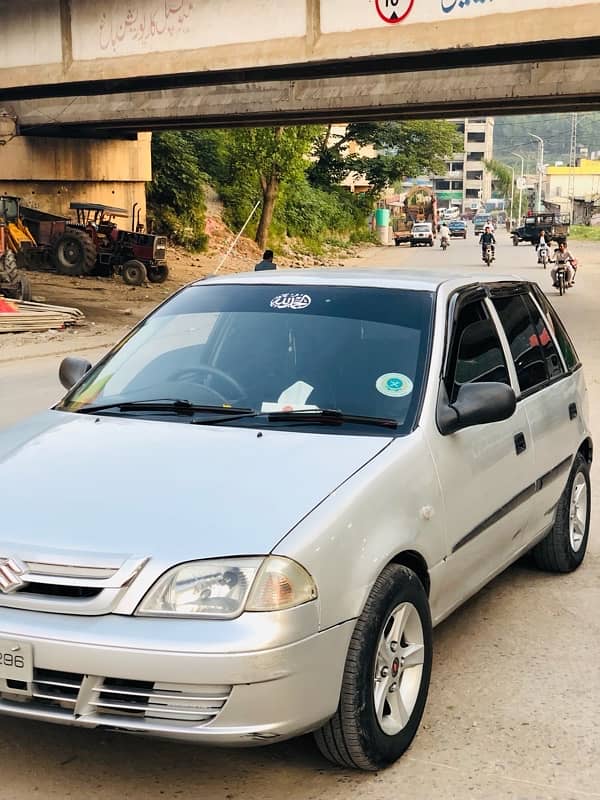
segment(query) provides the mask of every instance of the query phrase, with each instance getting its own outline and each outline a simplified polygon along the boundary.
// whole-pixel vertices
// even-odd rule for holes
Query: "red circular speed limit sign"
[[[375,0],[376,10],[383,21],[390,24],[394,24],[402,22],[410,13],[414,5],[414,0]]]

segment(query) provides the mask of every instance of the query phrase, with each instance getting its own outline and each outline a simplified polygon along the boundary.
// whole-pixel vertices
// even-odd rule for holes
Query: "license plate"
[[[0,639],[0,684],[7,684],[8,681],[18,681],[24,683],[31,683],[33,679],[33,654],[31,645],[14,640]]]

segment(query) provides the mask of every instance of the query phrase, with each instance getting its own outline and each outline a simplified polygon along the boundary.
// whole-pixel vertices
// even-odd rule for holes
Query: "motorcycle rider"
[[[551,275],[554,287],[558,288],[556,277],[557,268],[561,265],[565,266],[566,278],[566,283],[568,287],[573,286],[576,269],[576,261],[568,249],[566,241],[560,241],[557,251],[555,249],[555,259],[556,267],[551,270]]]
[[[443,247],[445,240],[446,246],[450,246],[450,230],[445,221],[443,221],[439,229],[440,241],[440,246]]]
[[[485,252],[487,247],[491,245],[492,251],[492,258],[495,259],[495,249],[496,241],[494,235],[491,230],[490,225],[486,225],[485,229],[480,238],[479,243],[482,248],[482,257],[485,262]]]
[[[538,264],[542,263],[542,254],[545,249],[547,252],[547,256],[548,260],[550,259],[549,240],[546,239],[545,233],[542,229],[537,245],[536,243],[536,249],[538,254],[538,258],[537,262]]]

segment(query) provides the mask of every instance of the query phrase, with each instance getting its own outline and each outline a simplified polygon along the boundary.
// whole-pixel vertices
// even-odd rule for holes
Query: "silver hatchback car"
[[[314,731],[319,748],[333,763],[376,770],[398,759],[415,736],[425,706],[432,663],[432,627],[528,550],[539,567],[559,573],[575,570],[583,560],[589,535],[591,442],[583,372],[570,338],[538,286],[513,279],[389,271],[268,272],[202,281],[184,288],[144,320],[94,367],[79,359],[65,359],[60,376],[69,393],[55,408],[0,433],[0,484],[11,503],[4,508],[0,561],[0,713],[92,728],[101,727],[210,744],[257,745]],[[33,480],[40,487],[33,504],[28,491]]]

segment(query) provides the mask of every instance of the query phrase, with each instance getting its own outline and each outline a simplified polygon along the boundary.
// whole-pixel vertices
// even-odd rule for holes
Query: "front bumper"
[[[33,645],[34,681],[20,690],[4,686],[0,692],[0,714],[90,728],[101,727],[153,736],[221,745],[255,745],[300,734],[315,729],[336,711],[346,654],[354,626],[353,620],[296,641],[269,646],[278,637],[273,637],[271,615],[242,615],[253,618],[245,628],[245,635],[227,643],[223,638],[224,623],[208,621],[143,619],[111,615],[83,620],[76,617],[3,609],[0,613],[0,637]],[[312,612],[302,608],[293,610],[306,616]]]

